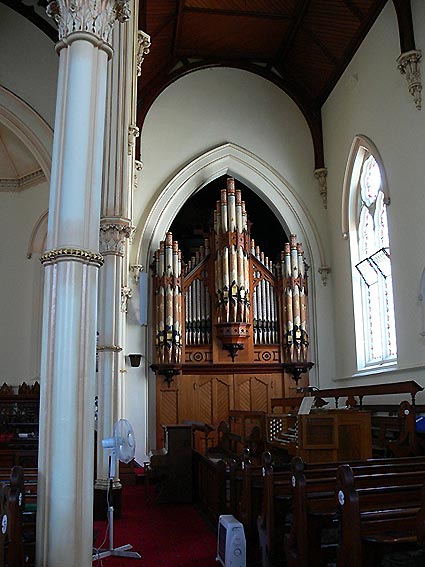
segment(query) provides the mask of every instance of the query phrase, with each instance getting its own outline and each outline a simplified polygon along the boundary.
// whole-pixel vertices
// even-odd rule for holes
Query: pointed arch
[[[345,171],[342,201],[342,234],[345,239],[349,239],[350,247],[357,367],[359,371],[385,364],[394,364],[397,360],[397,352],[391,262],[390,240],[387,213],[387,207],[390,203],[388,184],[383,162],[378,150],[371,140],[364,136],[357,135],[352,144]]]
[[[148,265],[153,251],[158,247],[160,241],[180,209],[187,199],[217,177],[227,174],[238,179],[263,199],[274,213],[287,233],[295,233],[303,243],[307,258],[314,272],[318,267],[327,265],[326,253],[317,228],[307,208],[289,182],[268,164],[246,149],[232,143],[226,143],[204,153],[182,168],[164,187],[159,189],[154,204],[141,218],[134,243],[133,263]]]
[[[247,186],[266,202],[281,224],[287,234],[296,234],[304,249],[306,260],[310,267],[309,293],[311,297],[310,308],[310,349],[315,365],[310,373],[311,382],[319,387],[320,371],[332,376],[334,371],[332,355],[327,344],[323,352],[319,352],[319,344],[326,343],[324,337],[329,335],[332,324],[330,320],[332,288],[331,281],[325,288],[320,274],[321,269],[329,265],[326,251],[313,218],[295,190],[283,176],[260,158],[244,148],[232,143],[227,143],[211,149],[184,166],[163,187],[159,188],[151,207],[145,211],[137,226],[131,254],[131,264],[142,265],[144,270],[148,271],[152,256],[181,207],[191,196],[210,182],[223,175],[229,175]],[[150,359],[151,343],[148,332],[144,337],[146,356]],[[321,337],[319,330],[322,326],[324,332]]]
[[[378,164],[382,178],[382,186],[384,197],[384,204],[390,205],[390,197],[385,168],[380,154],[375,144],[366,136],[359,134],[354,138],[351,146],[344,175],[342,198],[342,207],[341,211],[342,219],[342,234],[343,238],[347,239],[350,231],[350,213],[353,209],[352,199],[354,194],[353,187],[360,174],[360,169],[365,152],[373,155]]]

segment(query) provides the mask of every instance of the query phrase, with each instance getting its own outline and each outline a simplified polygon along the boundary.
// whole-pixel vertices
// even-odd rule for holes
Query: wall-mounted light
[[[141,359],[142,355],[140,354],[129,354],[128,356],[130,361],[130,365],[133,367],[139,367],[141,362]]]

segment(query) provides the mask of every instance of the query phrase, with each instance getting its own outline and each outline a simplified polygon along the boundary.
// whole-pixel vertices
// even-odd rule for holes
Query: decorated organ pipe
[[[181,255],[177,241],[173,241],[171,232],[167,232],[165,241],[160,242],[160,248],[155,254],[154,273],[154,285],[156,293],[156,349],[158,364],[180,364],[181,360],[182,346],[182,288]]]
[[[301,244],[297,243],[295,234],[290,236],[290,243],[285,244],[281,257],[282,293],[282,320],[284,355],[285,361],[290,362],[306,362],[308,357],[307,311],[307,269]]]
[[[245,210],[240,191],[235,189],[234,179],[228,179],[226,189],[221,190],[221,198],[217,205],[214,228],[215,240],[215,272],[217,276],[216,281],[217,317],[218,323],[233,323],[237,322],[248,323],[249,317],[249,237]]]
[[[154,256],[155,330],[157,359],[159,364],[181,364],[183,343],[199,358],[204,356],[205,347],[211,348],[214,340],[219,340],[233,361],[239,350],[244,349],[250,337],[254,346],[281,345],[279,360],[289,365],[308,363],[308,310],[307,267],[302,246],[292,234],[275,264],[250,237],[247,211],[240,190],[235,188],[234,179],[228,179],[226,189],[221,190],[214,213],[213,228],[196,253],[184,263],[177,243],[169,231]],[[191,354],[186,351],[184,360],[190,360]],[[215,296],[215,309],[211,308]]]

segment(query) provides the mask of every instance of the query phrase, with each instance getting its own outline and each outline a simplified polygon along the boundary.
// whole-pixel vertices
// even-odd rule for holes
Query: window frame
[[[357,371],[363,371],[397,363],[397,347],[392,272],[390,276],[390,286],[385,286],[386,278],[377,269],[377,282],[371,285],[377,285],[378,293],[380,317],[380,329],[378,335],[382,357],[373,358],[373,346],[371,338],[369,300],[370,290],[357,267],[362,261],[373,256],[381,249],[387,247],[390,252],[388,207],[390,201],[386,176],[380,155],[373,143],[368,139],[362,136],[357,136],[353,143],[346,169],[344,182],[342,219],[343,237],[349,239],[350,247],[351,272],[353,299],[353,309],[356,349]],[[379,167],[381,178],[381,185],[373,202],[376,206],[380,200],[380,206],[385,208],[388,231],[388,242],[382,243],[379,228],[374,226],[374,248],[370,254],[360,255],[361,242],[360,238],[362,209],[361,182],[364,165],[371,155]],[[393,313],[389,315],[394,320],[393,335],[388,329],[388,303],[391,299]],[[376,209],[372,217],[374,224],[379,217]],[[391,353],[391,344],[395,349],[395,354]]]

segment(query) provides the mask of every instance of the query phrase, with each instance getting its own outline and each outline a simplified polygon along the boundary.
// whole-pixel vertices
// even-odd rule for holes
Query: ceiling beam
[[[292,19],[293,21],[288,32],[284,36],[276,56],[276,62],[283,62],[285,59],[300,29],[307,11],[309,8],[311,0],[304,0],[298,3],[298,7]]]
[[[175,23],[173,39],[172,46],[172,59],[176,56],[178,50],[178,46],[180,38],[182,25],[183,16],[182,16],[185,4],[185,0],[177,0],[177,9]]]
[[[275,12],[276,13],[268,12],[255,11],[243,10],[232,10],[196,7],[186,7],[185,10],[186,13],[191,13],[203,15],[220,15],[225,16],[246,17],[250,17],[262,19],[279,20],[287,20],[291,19],[291,15],[289,13]]]
[[[400,46],[401,54],[416,49],[415,44],[413,24],[411,8],[411,0],[393,0],[396,12],[398,23],[400,42]]]
[[[321,107],[329,96],[339,79],[363,41],[387,2],[387,0],[377,0],[371,13],[368,14],[367,20],[365,20],[361,30],[348,45],[344,52],[344,54],[339,63],[335,68],[332,74],[328,79],[324,88],[321,93],[318,93],[317,100],[317,104]],[[401,0],[402,3],[405,0]]]
[[[344,3],[348,8],[356,17],[361,23],[364,19],[364,15],[361,9],[353,3],[353,0],[343,0]]]

